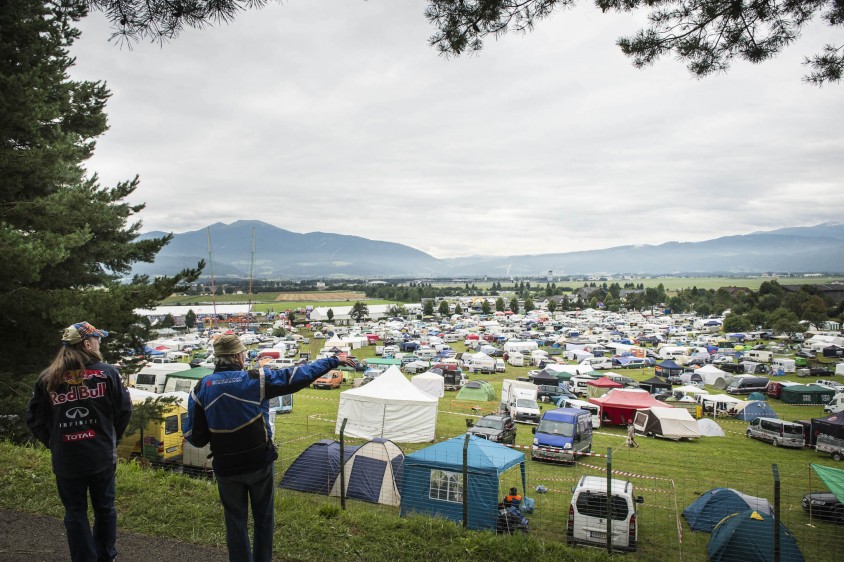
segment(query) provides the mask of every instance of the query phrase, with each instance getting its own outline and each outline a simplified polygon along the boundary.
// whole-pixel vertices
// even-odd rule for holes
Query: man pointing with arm
[[[214,342],[215,372],[203,378],[192,390],[188,403],[188,418],[185,427],[185,437],[193,446],[202,447],[210,443],[213,457],[212,464],[217,480],[220,498],[224,508],[229,559],[233,562],[269,562],[272,558],[274,515],[274,462],[278,457],[269,426],[269,402],[271,398],[299,391],[324,374],[341,365],[354,366],[354,359],[345,356],[324,358],[310,363],[280,370],[261,369],[245,370],[247,348],[235,334],[224,334]],[[254,523],[254,546],[250,548],[247,524],[247,509],[250,502]]]

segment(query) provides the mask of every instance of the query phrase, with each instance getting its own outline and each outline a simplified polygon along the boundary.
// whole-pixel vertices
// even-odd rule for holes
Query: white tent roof
[[[714,420],[707,418],[702,418],[697,421],[697,427],[700,433],[705,436],[725,437],[725,432]]]
[[[365,386],[341,392],[335,430],[339,434],[343,420],[348,419],[345,431],[346,436],[369,439],[380,437],[397,442],[410,443],[432,441],[435,435],[438,399],[428,394],[410,382],[395,365],[391,367]]]
[[[692,385],[683,385],[685,386],[676,387],[672,388],[672,393],[681,392],[685,394],[709,394],[709,392],[705,390]]]
[[[702,378],[704,374],[714,374],[720,376],[727,374],[726,372],[722,370],[711,364],[707,364],[695,370],[695,373],[701,374]]]
[[[444,377],[436,373],[429,371],[412,377],[410,382],[415,386],[429,395],[436,398],[442,398],[444,395]]]

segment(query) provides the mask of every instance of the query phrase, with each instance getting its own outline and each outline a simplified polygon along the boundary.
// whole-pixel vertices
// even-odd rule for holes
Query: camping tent
[[[663,390],[670,391],[672,386],[672,385],[659,377],[655,376],[639,383],[639,388],[646,390],[651,394],[656,394]]]
[[[463,520],[463,495],[468,494],[467,527],[471,529],[495,529],[498,515],[499,483],[501,475],[509,469],[518,465],[520,469],[521,489],[525,489],[525,455],[496,442],[469,435],[466,451],[466,466],[468,473],[468,490],[463,489],[464,446],[467,435],[461,435],[414,452],[405,457],[401,509],[402,516],[414,513],[445,517],[450,520],[459,522]]]
[[[720,414],[733,412],[737,412],[743,408],[745,404],[744,400],[725,394],[704,394],[696,397],[696,400],[703,406],[704,412],[711,414]]]
[[[710,393],[709,392],[696,386],[692,385],[684,385],[672,389],[672,393],[676,396],[683,397],[681,396],[688,395],[693,396],[701,394],[705,395]]]
[[[628,421],[633,419],[636,410],[653,407],[670,407],[654,398],[645,391],[637,389],[622,389],[611,389],[606,395],[596,398],[588,398],[589,402],[600,406],[602,425],[608,424],[625,425]]]
[[[311,445],[301,453],[285,472],[278,487],[301,491],[328,495],[335,482],[340,470],[340,445],[337,441],[325,439]],[[359,448],[356,446],[345,446],[344,455],[347,460]]]
[[[767,395],[762,392],[756,391],[757,392],[753,392],[748,395],[748,400],[751,401],[766,401],[767,399]]]
[[[707,418],[702,418],[697,421],[697,427],[702,436],[711,437],[725,437],[725,432],[714,420]]]
[[[425,442],[434,439],[438,405],[438,399],[427,394],[412,384],[394,365],[382,374],[366,385],[341,392],[335,430],[339,435],[344,418],[348,420],[345,430],[345,436],[369,439],[380,437],[403,443]]]
[[[814,404],[819,405],[828,403],[832,399],[835,394],[835,390],[830,388],[818,385],[811,384],[809,385],[792,385],[782,388],[780,398],[783,403],[792,404]]]
[[[824,434],[831,437],[839,439],[844,439],[844,414],[837,413],[826,417],[811,419],[810,426],[810,445],[815,445],[818,434]]]
[[[695,370],[695,373],[701,376],[704,384],[712,386],[717,389],[722,390],[726,389],[731,378],[728,373],[710,364],[707,364]]]
[[[764,401],[758,400],[743,402],[741,409],[733,416],[738,419],[751,422],[757,418],[761,417],[772,418],[778,418],[778,416],[768,404]]]
[[[489,382],[482,380],[473,380],[465,384],[457,394],[456,398],[460,400],[485,401],[492,401],[496,399],[496,395],[494,387]]]
[[[444,377],[440,374],[429,371],[418,375],[411,378],[410,382],[419,389],[436,398],[442,398],[444,395]]]
[[[655,374],[664,378],[671,376],[680,375],[684,371],[684,367],[669,359],[659,363],[654,366]]]
[[[398,506],[401,502],[400,494],[404,457],[402,450],[390,440],[376,438],[357,448],[344,464],[345,489],[346,497],[386,505]],[[336,477],[330,495],[339,497],[341,490],[341,479]]]
[[[529,376],[528,378],[530,382],[536,385],[544,385],[557,386],[560,381],[557,376],[545,370],[543,370],[538,373]]]
[[[586,385],[587,387],[587,396],[590,398],[595,398],[607,394],[610,390],[618,388],[623,388],[623,384],[617,382],[605,376],[598,379],[587,381]]]
[[[712,562],[722,562],[739,560],[743,562],[768,562],[774,560],[774,534],[777,524],[771,515],[749,509],[730,516],[721,521],[713,531],[707,546],[708,559]],[[802,562],[804,558],[792,533],[780,522],[778,531],[780,539],[780,562]]]
[[[748,495],[731,488],[714,488],[704,493],[697,499],[683,510],[682,514],[692,530],[711,532],[722,519],[732,514],[741,512],[748,509],[753,509],[768,515],[772,514],[772,507],[767,499]]]
[[[701,437],[694,419],[688,411],[682,408],[664,407],[652,407],[636,411],[634,419],[634,428],[637,433],[676,440],[697,438]]]

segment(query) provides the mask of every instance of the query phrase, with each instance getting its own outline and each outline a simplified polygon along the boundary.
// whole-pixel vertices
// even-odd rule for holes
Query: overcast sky
[[[110,126],[88,166],[107,186],[140,174],[141,185],[131,201],[146,203],[142,230],[190,231],[215,223],[254,218],[294,232],[331,232],[405,244],[439,257],[551,253],[673,241],[700,241],[726,235],[841,220],[844,201],[844,84],[819,88],[802,83],[802,58],[821,51],[823,44],[842,40],[819,23],[776,59],[758,66],[736,61],[728,74],[695,80],[681,64],[669,58],[637,71],[614,43],[642,27],[643,15],[605,15],[588,2],[538,23],[533,33],[488,39],[481,54],[446,60],[426,43],[435,30],[424,18],[424,3],[389,0],[292,0],[241,14],[231,25],[188,31],[165,45],[143,42],[129,49],[108,41],[111,32],[103,15],[95,12],[82,22],[83,37],[71,51],[78,58],[72,77],[106,80],[113,94],[107,108]]]

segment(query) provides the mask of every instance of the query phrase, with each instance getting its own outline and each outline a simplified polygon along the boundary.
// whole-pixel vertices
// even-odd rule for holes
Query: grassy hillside
[[[399,518],[397,508],[349,500],[345,511],[339,510],[339,499],[278,488],[276,554],[292,560],[576,560],[603,560],[606,555],[597,549],[567,549],[563,540],[572,486],[584,475],[605,475],[608,449],[612,449],[612,466],[617,478],[629,479],[645,499],[639,513],[640,550],[628,558],[652,561],[704,560],[708,534],[691,532],[679,513],[702,493],[714,487],[729,487],[774,501],[773,464],[778,466],[781,479],[782,519],[795,535],[807,560],[844,560],[844,535],[837,526],[809,518],[799,505],[804,492],[825,489],[809,468],[812,462],[836,467],[834,461],[809,449],[793,450],[779,448],[744,437],[745,422],[718,419],[728,436],[682,443],[641,437],[639,449],[624,448],[624,429],[609,427],[595,431],[593,451],[597,454],[570,467],[529,461],[530,426],[518,425],[517,445],[526,456],[527,495],[537,501],[528,536],[497,536],[489,532],[468,532],[445,520],[417,517]],[[207,481],[121,462],[118,474],[118,506],[121,526],[132,531],[174,537],[202,544],[224,545],[224,528],[215,485]],[[0,445],[0,507],[61,516],[61,506],[55,494],[46,450]],[[340,390],[306,389],[295,395],[293,412],[276,418],[276,440],[280,450],[276,481],[306,447],[323,438],[333,438],[339,397]],[[465,433],[466,420],[496,406],[457,401],[452,391],[440,400],[437,427],[438,440]],[[821,415],[821,406],[791,406],[772,400],[773,408],[785,419],[806,419]],[[488,380],[500,391],[502,379],[525,376],[528,369],[509,367],[506,374],[470,376]],[[520,480],[517,470],[510,470],[500,480],[501,496]],[[653,375],[652,369],[617,371],[641,381]],[[406,455],[428,444],[399,444]],[[355,350],[359,358],[374,356],[374,347]],[[309,351],[316,353],[322,341],[313,339]],[[541,495],[534,490],[541,484],[549,491]]]

